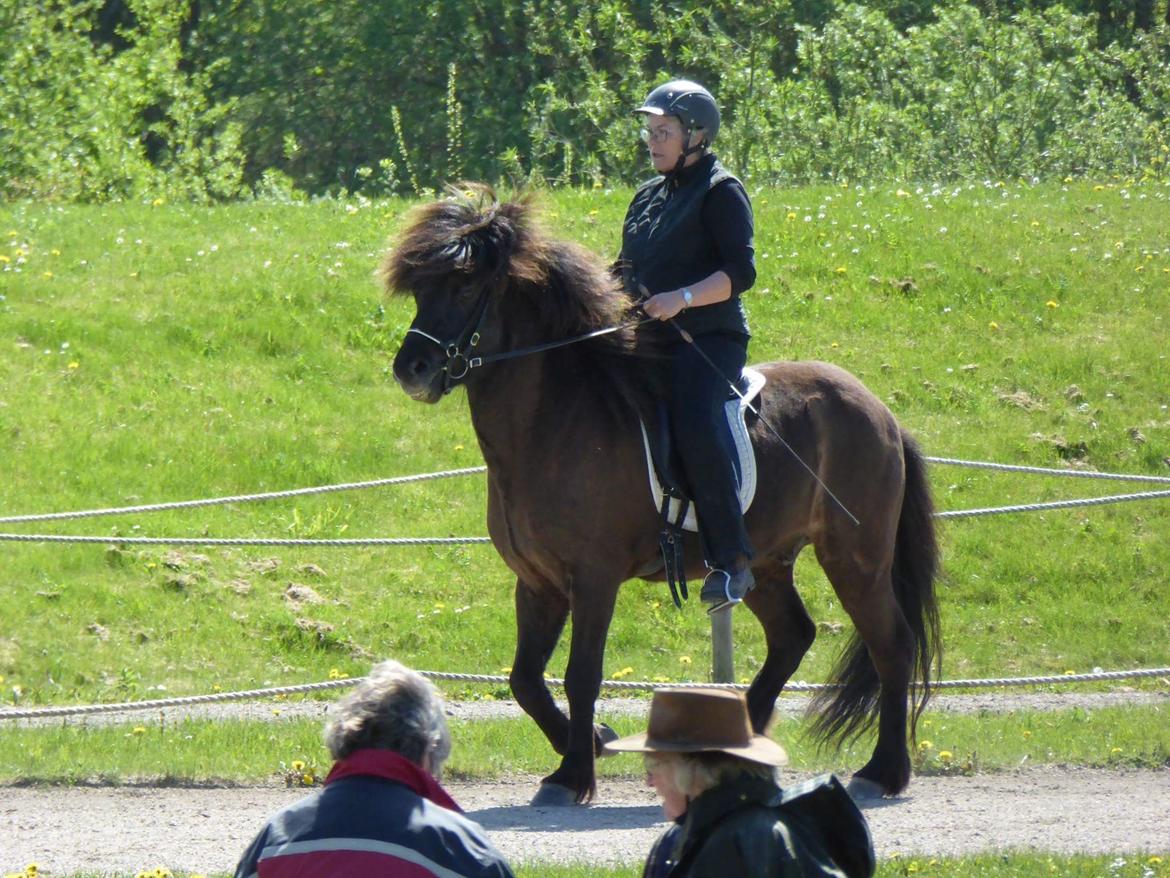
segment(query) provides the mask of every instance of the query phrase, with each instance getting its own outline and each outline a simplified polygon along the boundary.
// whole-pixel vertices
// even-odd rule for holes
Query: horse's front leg
[[[541,794],[533,802],[537,804],[582,803],[590,801],[596,793],[595,767],[594,760],[603,742],[594,724],[595,703],[600,691],[605,644],[620,582],[617,577],[575,577],[572,583],[572,607],[573,625],[571,646],[565,684],[570,710],[568,741],[560,767],[543,781]]]
[[[563,755],[568,751],[570,720],[555,702],[544,680],[544,672],[552,652],[555,648],[569,613],[569,601],[565,595],[553,588],[532,586],[519,579],[516,586],[515,601],[517,628],[517,644],[509,681],[514,696],[521,707],[537,724],[558,754]]]

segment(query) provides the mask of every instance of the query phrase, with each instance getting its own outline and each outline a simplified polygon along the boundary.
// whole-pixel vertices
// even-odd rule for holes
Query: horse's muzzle
[[[396,381],[406,394],[415,400],[433,404],[439,401],[443,395],[443,362],[424,349],[420,350],[407,342],[399,351],[394,361],[393,372]]]

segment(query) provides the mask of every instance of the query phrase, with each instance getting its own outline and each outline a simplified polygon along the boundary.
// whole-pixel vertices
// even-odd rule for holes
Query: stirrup
[[[711,570],[704,580],[700,595],[701,602],[706,604],[708,614],[714,613],[742,602],[744,596],[754,587],[755,581],[750,568],[746,567],[733,573],[717,568]]]

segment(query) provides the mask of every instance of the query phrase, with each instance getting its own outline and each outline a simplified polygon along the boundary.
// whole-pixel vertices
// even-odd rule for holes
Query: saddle
[[[660,512],[663,526],[660,541],[667,578],[675,604],[681,608],[681,600],[688,597],[682,554],[681,539],[684,532],[698,532],[698,524],[690,494],[674,444],[667,412],[663,404],[649,430],[643,421],[641,425],[652,502]],[[746,512],[754,498],[757,485],[757,473],[754,449],[750,441],[747,418],[750,403],[758,396],[766,382],[765,375],[745,366],[737,384],[740,395],[730,392],[724,410],[734,449],[730,449],[736,474],[741,510]]]

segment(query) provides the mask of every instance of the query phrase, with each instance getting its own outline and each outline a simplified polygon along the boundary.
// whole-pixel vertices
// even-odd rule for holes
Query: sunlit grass
[[[391,203],[181,207],[0,205],[0,451],[5,461],[0,514],[65,510],[249,493],[477,465],[481,459],[461,393],[428,408],[407,400],[389,377],[390,360],[412,313],[406,301],[382,302],[371,272],[408,204]],[[1170,255],[1165,242],[1166,186],[1087,181],[1034,187],[996,182],[902,189],[895,186],[755,191],[759,279],[749,298],[754,358],[827,358],[859,374],[921,440],[927,454],[1165,475],[1170,473],[1170,399],[1164,321],[1170,310]],[[436,670],[495,673],[513,660],[513,579],[490,547],[180,550],[4,543],[0,571],[0,699],[9,704],[69,703],[205,692],[360,675],[381,656]],[[1166,665],[1170,633],[1168,504],[1161,502],[944,523],[941,601],[948,677]],[[484,534],[484,480],[470,477],[413,486],[167,513],[0,527],[4,531],[131,535],[336,537]],[[622,589],[604,670],[643,679],[704,680],[709,666],[706,617],[694,603],[677,613],[662,586],[633,582]],[[1120,492],[1131,487],[935,467],[931,477],[940,509],[964,508]],[[547,221],[560,233],[612,258],[628,193],[569,192],[545,196]],[[823,680],[850,625],[814,561],[800,559],[797,584],[821,632],[797,677]],[[736,620],[738,674],[748,677],[763,659],[763,639],[748,613]],[[556,676],[565,670],[564,643],[549,664]],[[315,598],[292,600],[293,584],[310,587]]]

